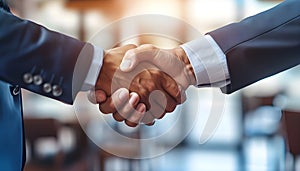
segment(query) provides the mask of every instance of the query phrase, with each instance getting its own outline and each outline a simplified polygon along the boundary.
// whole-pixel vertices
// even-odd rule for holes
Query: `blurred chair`
[[[261,96],[248,96],[244,95],[242,96],[243,124],[244,128],[243,133],[243,145],[244,151],[246,150],[244,146],[247,142],[251,142],[255,141],[260,142],[264,142],[267,144],[266,155],[267,158],[266,163],[268,170],[281,170],[284,166],[284,150],[283,139],[280,133],[281,120],[282,116],[282,109],[274,105],[274,101],[277,96],[280,92],[271,95]],[[247,157],[243,154],[245,158],[242,164],[246,164]],[[281,151],[276,149],[282,149]]]
[[[30,157],[25,166],[25,171],[36,171],[34,170],[41,171],[58,171],[62,170],[64,158],[64,154],[61,147],[60,148],[59,138],[58,134],[60,129],[60,123],[54,119],[46,118],[24,118],[24,124],[25,136],[28,143],[29,149],[29,153]],[[46,141],[47,140],[51,142],[53,149],[52,153],[48,151],[50,150],[39,146],[42,140]],[[43,153],[43,152],[44,150],[49,152]]]
[[[276,98],[277,94],[271,94],[273,95],[265,96],[247,96],[243,95],[242,98],[242,105],[244,128],[244,138],[256,136],[271,137],[277,134],[279,130],[280,126],[280,122],[282,115],[282,113],[281,108],[278,107],[273,104],[275,98]]]
[[[276,92],[275,94],[264,96],[259,96],[251,95],[253,96],[242,94],[242,107],[243,113],[248,113],[246,112],[252,111],[262,106],[273,106],[273,102],[276,96]]]
[[[296,166],[296,160],[300,155],[300,132],[299,134],[300,128],[300,111],[296,111],[284,110],[283,113],[282,126],[283,124],[283,134],[284,134],[288,150],[288,152],[292,155],[292,159],[291,166],[288,166],[287,170],[294,171],[297,169]]]

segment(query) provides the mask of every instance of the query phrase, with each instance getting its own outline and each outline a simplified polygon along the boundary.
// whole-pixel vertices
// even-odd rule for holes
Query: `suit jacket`
[[[231,84],[221,90],[226,93],[230,93],[242,88],[259,80],[300,64],[300,0],[286,0],[277,6],[269,10],[245,19],[238,23],[234,23],[213,31],[209,33],[221,48],[227,57],[227,63],[231,80]]]
[[[89,66],[92,60],[93,52],[93,46],[64,35],[48,30],[41,26],[29,21],[21,19],[11,14],[8,9],[3,0],[0,0],[0,93],[1,91],[0,100],[0,166],[1,170],[10,171],[22,170],[24,163],[24,140],[22,114],[22,108],[20,88],[24,88],[36,93],[70,104],[73,102],[73,97],[75,96],[83,82]],[[78,60],[84,61],[84,66],[82,66],[83,77],[79,78],[73,77],[74,69]]]

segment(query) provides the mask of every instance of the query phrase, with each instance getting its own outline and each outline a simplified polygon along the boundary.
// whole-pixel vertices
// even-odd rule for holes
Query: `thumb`
[[[133,70],[139,63],[146,61],[150,62],[155,65],[156,65],[157,62],[155,57],[158,53],[159,49],[155,47],[152,45],[146,44],[148,45],[142,45],[134,49],[131,49],[126,52],[124,56],[120,65],[120,70],[124,72],[129,72]]]
[[[126,52],[124,56],[120,65],[120,70],[124,72],[129,72],[133,70],[135,66],[139,63],[138,58],[140,58],[136,55],[136,51],[132,50],[130,50]]]

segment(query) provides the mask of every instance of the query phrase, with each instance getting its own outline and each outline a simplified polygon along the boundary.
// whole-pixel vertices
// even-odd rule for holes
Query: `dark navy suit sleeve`
[[[29,21],[21,19],[1,9],[0,10],[0,80],[4,81],[13,85],[18,85],[21,87],[42,95],[59,100],[66,103],[72,103],[74,97],[79,90],[84,80],[82,76],[80,79],[73,79],[73,74],[77,59],[81,56],[80,61],[84,60],[86,64],[83,67],[87,69],[92,60],[93,52],[93,46],[62,34],[51,31],[39,25]],[[38,76],[35,84],[28,75]],[[84,70],[81,72],[88,72]],[[47,82],[48,84],[44,87]]]
[[[255,82],[259,80],[300,64],[300,0],[286,0],[277,6],[267,11],[245,19],[238,23],[231,24],[216,30],[209,33],[221,48],[226,55],[229,72],[231,80],[231,84],[221,90],[226,93],[231,93]]]

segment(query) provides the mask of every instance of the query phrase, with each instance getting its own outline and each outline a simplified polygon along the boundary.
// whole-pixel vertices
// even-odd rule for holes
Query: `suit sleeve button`
[[[46,93],[50,93],[52,91],[52,87],[50,83],[45,83],[43,86],[43,91]]]
[[[33,78],[32,74],[28,73],[26,73],[25,75],[24,73],[23,80],[26,84],[31,84],[33,82]]]
[[[35,85],[41,85],[43,81],[42,77],[40,75],[36,75],[33,77],[33,81]]]
[[[62,95],[63,92],[60,86],[56,85],[55,84],[52,88],[52,92],[53,96],[57,97]]]

